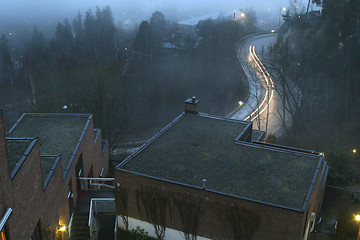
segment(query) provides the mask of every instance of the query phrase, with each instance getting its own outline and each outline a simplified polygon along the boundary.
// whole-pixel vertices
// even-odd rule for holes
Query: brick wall
[[[82,140],[77,151],[73,162],[66,177],[64,185],[67,187],[71,179],[71,184],[74,197],[74,205],[76,205],[78,193],[77,188],[77,178],[75,169],[81,155],[82,160],[83,172],[83,176],[86,177],[88,176],[92,166],[94,173],[94,177],[98,177],[100,173],[101,168],[108,169],[108,161],[104,162],[103,157],[101,153],[101,138],[95,146],[94,143],[94,135],[93,118],[91,118],[90,122],[86,130]]]
[[[5,136],[5,130],[4,121],[3,117],[2,110],[0,110],[0,177],[0,184],[2,187],[4,181],[3,176],[7,177],[6,166],[5,162],[7,159],[7,150]],[[5,211],[5,207],[3,201],[3,196],[2,198],[3,192],[1,188],[0,189],[0,220],[6,210]]]
[[[13,179],[11,180],[8,161],[6,140],[3,116],[0,111],[0,189],[0,218],[9,206],[13,209],[13,213],[9,219],[8,224],[9,235],[10,239],[29,239],[40,219],[40,226],[43,239],[50,239],[55,232],[58,224],[68,224],[70,220],[69,205],[67,196],[69,183],[71,184],[74,195],[74,207],[76,203],[78,193],[76,189],[77,182],[77,177],[75,173],[75,167],[81,154],[83,161],[83,166],[84,176],[88,176],[92,165],[95,173],[100,173],[101,168],[108,169],[108,161],[103,162],[107,155],[102,156],[101,149],[101,134],[98,143],[94,145],[93,119],[91,119],[80,144],[76,155],[65,180],[63,180],[63,172],[61,163],[58,164],[45,190],[44,187],[44,181],[41,168],[40,150],[37,142],[19,170]]]
[[[63,180],[63,174],[61,162],[59,162],[44,192],[44,197],[43,214],[41,218],[41,225],[43,232],[43,239],[50,239],[51,234],[55,233],[55,228],[59,223],[63,224],[67,224],[69,221],[69,213],[68,208],[62,206],[64,202],[67,203],[67,186],[64,185]],[[65,208],[66,214],[62,214],[62,208]]]
[[[325,161],[322,161],[315,180],[313,187],[305,213],[307,213],[304,220],[302,224],[304,231],[309,223],[309,227],[308,231],[310,231],[312,223],[311,218],[311,214],[313,211],[316,215],[316,219],[318,216],[322,203],[325,191],[325,187],[324,180],[326,184],[327,177],[326,172],[327,165]]]
[[[27,239],[31,235],[43,212],[44,200],[43,182],[42,178],[40,162],[40,152],[38,144],[36,144],[30,153],[12,181],[9,189],[4,189],[7,193],[5,200],[7,206],[13,209],[12,215],[9,219],[9,233],[10,239]]]
[[[121,187],[126,187],[129,191],[128,205],[129,204],[128,216],[145,221],[147,220],[145,215],[140,215],[137,209],[137,202],[136,191],[145,185],[148,188],[155,187],[165,192],[170,193],[171,196],[180,196],[185,193],[191,195],[203,200],[204,206],[204,211],[200,221],[199,235],[211,239],[233,239],[225,233],[226,220],[224,206],[229,206],[240,209],[244,209],[252,214],[257,215],[260,219],[259,225],[256,229],[253,239],[261,240],[296,239],[302,239],[304,230],[302,226],[304,221],[304,213],[285,209],[268,205],[253,202],[219,194],[200,189],[196,189],[184,186],[153,179],[121,171],[116,171],[115,175],[116,187],[119,182]],[[181,220],[175,205],[171,204],[172,217],[167,219],[167,227],[175,229],[182,229]]]

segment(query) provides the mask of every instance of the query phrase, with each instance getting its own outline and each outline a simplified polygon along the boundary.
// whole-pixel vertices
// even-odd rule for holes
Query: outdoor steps
[[[89,214],[90,213],[82,212],[77,212],[75,211],[73,218],[71,227],[71,231],[70,240],[91,240],[90,234],[90,230],[88,226]]]

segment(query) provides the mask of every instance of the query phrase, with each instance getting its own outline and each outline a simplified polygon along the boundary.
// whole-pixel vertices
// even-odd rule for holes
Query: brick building
[[[115,179],[116,191],[116,205],[118,220],[123,226],[128,223],[131,227],[140,226],[148,230],[153,235],[163,236],[167,239],[191,239],[191,235],[197,235],[199,239],[289,239],[293,240],[308,239],[308,235],[312,230],[321,206],[329,167],[321,154],[310,151],[262,143],[263,132],[252,130],[252,123],[199,113],[197,109],[199,101],[190,99],[185,102],[185,111],[138,150],[116,167]]]
[[[90,177],[102,175],[106,176],[108,169],[108,148],[106,142],[101,140],[101,129],[94,129],[92,115],[88,114],[23,114],[13,127],[5,134],[3,111],[0,111],[0,224],[1,240],[36,239],[53,239],[61,234],[64,239],[68,238],[68,232],[59,232],[60,227],[68,228],[73,211],[78,199],[79,187],[78,176]]]

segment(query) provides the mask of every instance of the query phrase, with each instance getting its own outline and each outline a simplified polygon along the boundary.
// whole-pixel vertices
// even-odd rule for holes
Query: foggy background
[[[198,16],[210,13],[217,13],[231,14],[237,9],[247,9],[252,8],[256,11],[258,18],[271,16],[278,17],[280,8],[287,8],[290,4],[288,0],[236,0],[217,1],[197,0],[135,0],[131,1],[105,0],[65,0],[61,1],[39,0],[28,1],[26,0],[16,0],[8,1],[2,0],[0,11],[0,33],[10,31],[19,24],[24,25],[24,24],[32,26],[36,24],[41,29],[49,27],[67,18],[73,18],[79,11],[83,13],[89,9],[95,9],[96,5],[101,8],[107,6],[111,7],[114,18],[116,24],[121,21],[128,21],[132,24],[139,24],[141,20],[148,19],[155,10],[159,10],[167,16],[167,20],[174,21],[182,20],[194,16]],[[307,1],[300,1],[302,7],[306,7]]]

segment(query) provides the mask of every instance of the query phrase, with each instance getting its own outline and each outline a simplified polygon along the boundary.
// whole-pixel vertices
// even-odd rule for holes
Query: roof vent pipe
[[[206,188],[206,184],[207,180],[206,179],[202,179],[202,185],[204,190]]]

